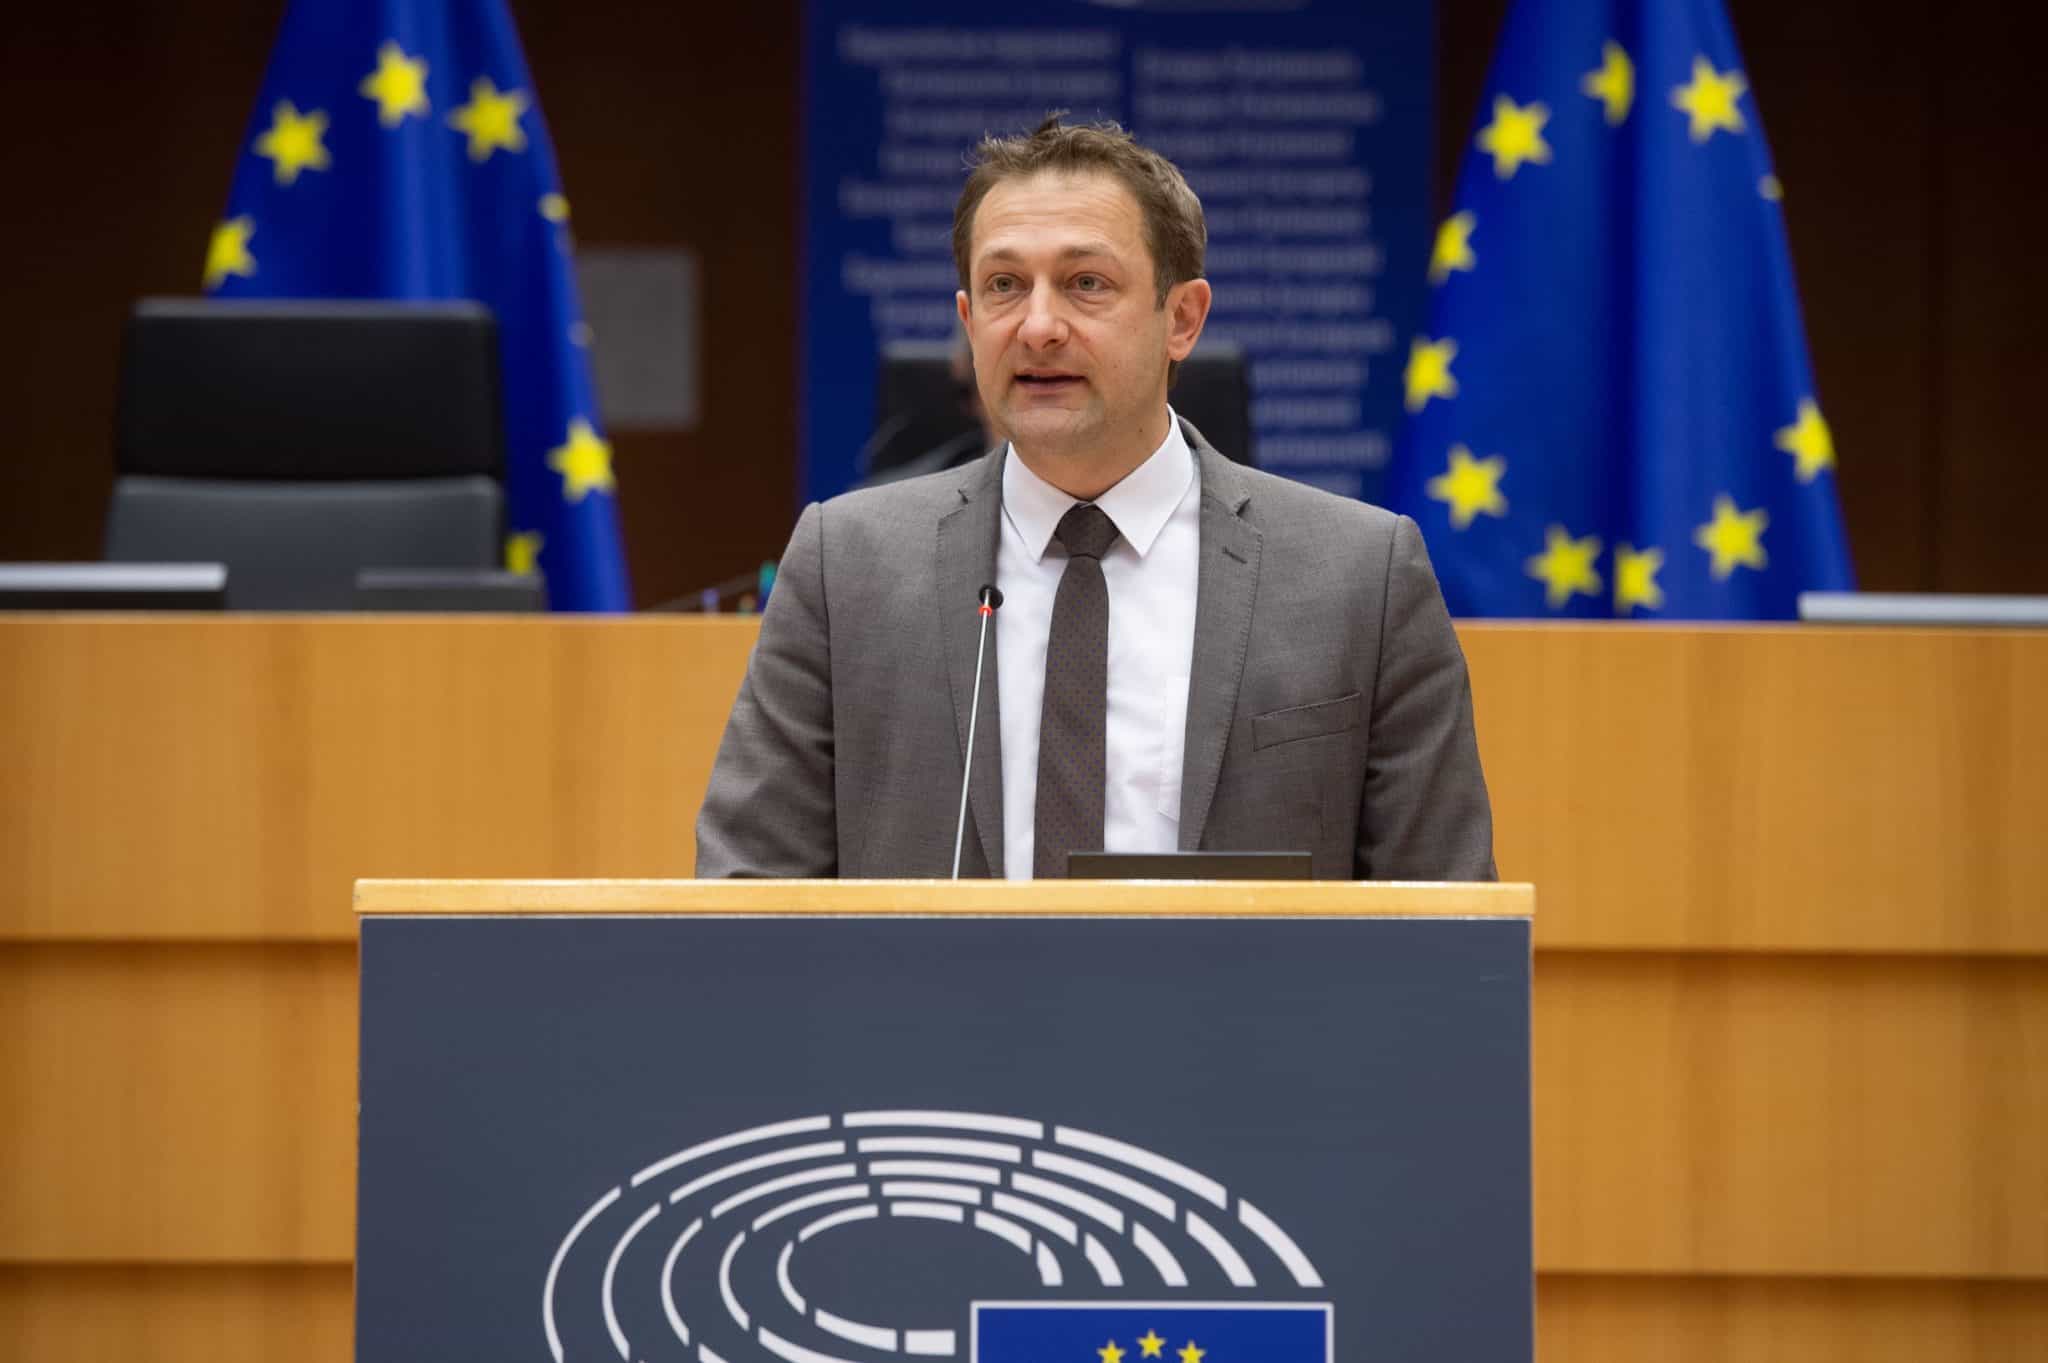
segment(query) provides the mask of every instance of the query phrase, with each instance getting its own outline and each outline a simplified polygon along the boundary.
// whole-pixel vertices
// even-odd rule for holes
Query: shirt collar
[[[1195,460],[1170,407],[1167,436],[1150,457],[1095,501],[1141,558],[1145,557],[1195,479]],[[1061,518],[1078,500],[1036,476],[1006,445],[1002,479],[1002,510],[1035,560],[1042,559]]]

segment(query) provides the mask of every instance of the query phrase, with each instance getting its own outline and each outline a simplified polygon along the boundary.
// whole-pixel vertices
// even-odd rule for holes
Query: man
[[[1064,876],[1070,850],[1309,850],[1319,878],[1485,879],[1493,875],[1490,814],[1475,745],[1466,667],[1415,525],[1402,517],[1231,464],[1170,412],[1165,395],[1175,367],[1198,342],[1210,305],[1202,208],[1175,168],[1112,125],[1067,127],[1054,117],[1028,137],[984,140],[955,212],[958,306],[985,411],[1008,443],[974,465],[846,495],[806,509],[796,526],[713,772],[697,831],[699,875],[918,877],[949,874],[976,673],[979,588],[993,582],[1006,598],[991,624],[969,788],[962,875]]]

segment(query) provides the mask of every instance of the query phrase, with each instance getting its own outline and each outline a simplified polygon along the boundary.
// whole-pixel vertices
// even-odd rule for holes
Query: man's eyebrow
[[[1115,249],[1106,242],[1085,242],[1063,248],[1059,253],[1059,259],[1066,260],[1099,257],[1116,258]],[[982,262],[1015,262],[1022,259],[1022,254],[1012,248],[999,247],[984,252],[980,258]]]

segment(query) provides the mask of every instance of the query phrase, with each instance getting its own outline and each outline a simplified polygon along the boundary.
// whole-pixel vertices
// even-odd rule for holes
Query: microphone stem
[[[970,712],[970,723],[965,752],[965,763],[956,829],[956,840],[953,858],[952,879],[959,879],[976,728],[981,690],[988,624],[993,611],[985,602],[980,609],[981,618],[973,696]],[[995,875],[995,868],[991,868],[991,874]]]

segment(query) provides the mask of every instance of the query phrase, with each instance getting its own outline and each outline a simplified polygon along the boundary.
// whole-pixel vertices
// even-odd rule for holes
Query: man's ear
[[[956,294],[956,311],[962,326],[968,326],[971,321],[971,313],[968,296],[965,290],[958,290]]]
[[[1194,348],[1203,330],[1212,302],[1212,290],[1207,280],[1196,278],[1174,286],[1169,292],[1166,304],[1170,314],[1167,352],[1170,359],[1177,361],[1185,359]]]

